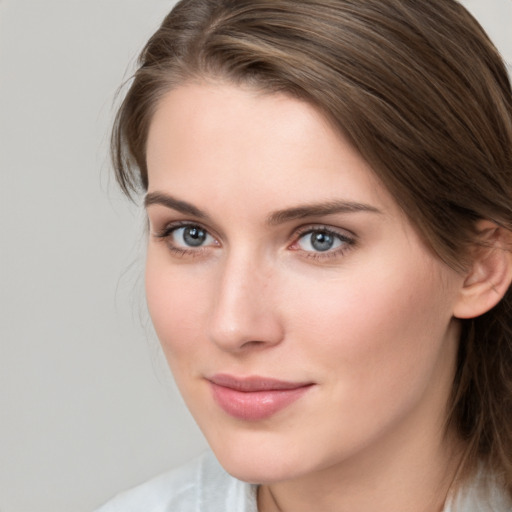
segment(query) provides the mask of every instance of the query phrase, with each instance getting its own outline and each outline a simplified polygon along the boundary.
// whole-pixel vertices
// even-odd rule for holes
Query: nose
[[[258,264],[253,260],[242,255],[238,257],[234,256],[226,260],[217,280],[218,288],[214,295],[210,318],[209,333],[211,341],[223,350],[231,352],[242,352],[274,346],[282,340],[284,333],[283,323],[279,313],[278,294],[275,272],[267,265]]]

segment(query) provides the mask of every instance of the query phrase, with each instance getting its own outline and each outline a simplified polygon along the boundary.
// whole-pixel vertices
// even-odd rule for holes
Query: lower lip
[[[226,413],[235,418],[247,421],[256,421],[268,418],[285,408],[303,396],[312,386],[308,385],[292,389],[274,390],[267,390],[248,392],[243,392],[226,387],[210,383],[215,401]]]

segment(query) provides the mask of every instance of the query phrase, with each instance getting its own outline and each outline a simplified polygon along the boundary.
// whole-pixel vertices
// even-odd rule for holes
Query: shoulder
[[[257,512],[255,487],[251,485],[240,481],[226,473],[211,453],[208,452],[184,466],[158,476],[139,486],[120,494],[97,510],[96,512],[222,512],[229,510],[236,510],[242,512]]]
[[[481,469],[473,479],[468,482],[448,499],[444,512],[512,512],[512,501],[506,492],[493,477]]]

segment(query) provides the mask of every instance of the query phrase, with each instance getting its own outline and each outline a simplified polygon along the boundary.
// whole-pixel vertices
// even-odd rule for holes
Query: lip
[[[290,382],[258,376],[236,377],[225,374],[218,374],[207,379],[210,384],[214,400],[226,413],[235,418],[247,421],[256,421],[268,418],[277,413],[302,397],[314,384],[310,382]]]

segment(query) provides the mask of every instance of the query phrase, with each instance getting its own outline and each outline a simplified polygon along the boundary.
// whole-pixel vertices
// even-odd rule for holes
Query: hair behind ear
[[[452,406],[449,421],[468,443],[466,468],[476,467],[478,462],[486,464],[502,481],[502,483],[512,497],[512,286],[512,232],[491,222],[481,221],[478,225],[479,240],[474,249],[473,260],[466,277],[455,316],[462,319],[461,342],[459,348],[457,369],[454,383]]]

